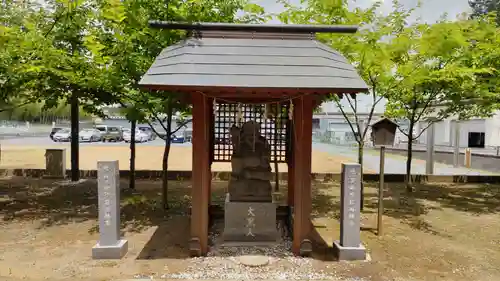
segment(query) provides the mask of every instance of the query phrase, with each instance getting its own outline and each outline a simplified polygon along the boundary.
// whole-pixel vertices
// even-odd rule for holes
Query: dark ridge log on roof
[[[154,21],[149,21],[149,25],[154,28],[170,29],[174,30],[205,31],[242,31],[253,32],[288,33],[353,33],[357,32],[358,28],[357,26],[350,26],[346,25],[342,26],[336,25],[306,25],[284,24],[248,24],[226,23],[182,23],[176,22]]]
[[[267,98],[296,95],[306,93],[312,94],[351,93],[366,92],[368,88],[355,69],[340,53],[317,41],[314,33],[302,31],[281,25],[258,25],[275,27],[272,29],[261,29],[257,25],[213,24],[172,24],[168,26],[198,31],[196,35],[164,49],[139,83],[143,88],[181,92],[202,92],[218,97]],[[304,31],[307,26],[300,26]]]

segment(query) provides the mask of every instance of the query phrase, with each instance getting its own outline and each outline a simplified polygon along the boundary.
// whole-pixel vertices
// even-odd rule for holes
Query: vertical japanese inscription
[[[340,242],[343,247],[358,247],[360,244],[360,212],[359,208],[360,204],[361,175],[360,173],[361,169],[359,164],[342,164],[341,195],[341,233]]]
[[[248,208],[247,215],[247,225],[246,223],[247,231],[246,236],[249,237],[255,237],[255,235],[253,232],[253,231],[255,227],[255,216],[253,207],[249,206]]]
[[[120,199],[119,192],[119,179],[117,176],[117,170],[119,172],[118,161],[100,161],[98,164],[98,185],[99,207],[99,218],[100,244],[101,246],[114,245],[120,240],[120,222],[119,203]]]

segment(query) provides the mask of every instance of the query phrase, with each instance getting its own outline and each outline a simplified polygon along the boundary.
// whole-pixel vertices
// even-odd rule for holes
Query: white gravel
[[[219,238],[220,234],[213,230],[210,236],[211,246],[207,257],[200,257],[188,259],[186,262],[190,264],[184,272],[172,274],[164,274],[160,278],[171,279],[192,279],[241,280],[343,280],[334,275],[328,274],[321,270],[315,269],[313,265],[315,261],[309,258],[294,257],[291,251],[291,241],[287,237],[283,238],[281,242],[271,247],[222,247]],[[270,258],[269,264],[261,267],[255,267],[245,266],[239,263],[238,257],[242,255],[264,255]]]

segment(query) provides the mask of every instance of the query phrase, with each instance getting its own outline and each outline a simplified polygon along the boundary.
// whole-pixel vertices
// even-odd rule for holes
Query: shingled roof
[[[176,90],[191,88],[244,88],[256,91],[263,89],[282,89],[286,91],[321,93],[325,94],[331,92],[353,93],[367,91],[368,87],[358,74],[353,66],[338,52],[319,42],[310,34],[263,33],[228,31],[203,31],[198,38],[190,38],[163,50],[143,77],[139,84],[144,87],[153,89]]]

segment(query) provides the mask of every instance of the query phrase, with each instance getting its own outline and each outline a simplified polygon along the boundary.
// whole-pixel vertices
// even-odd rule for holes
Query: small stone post
[[[432,175],[434,171],[434,156],[435,130],[435,126],[436,125],[432,124],[428,127],[427,132],[427,145],[426,170],[426,174],[428,175]]]
[[[454,141],[454,159],[453,164],[454,162],[454,167],[457,168],[460,166],[460,160],[459,162],[460,156],[460,124],[458,120],[455,122]]]
[[[348,164],[342,163],[341,188],[341,204],[340,241],[335,241],[333,246],[337,253],[339,260],[365,260],[366,256],[366,250],[360,240],[360,209],[359,209],[361,181],[361,168],[360,164]]]
[[[128,252],[128,240],[121,239],[120,224],[120,195],[119,172],[119,165],[118,161],[99,161],[97,165],[98,171],[98,197],[99,219],[99,231],[100,235],[98,243],[92,249],[92,255],[93,259],[120,259]]]
[[[471,148],[466,148],[465,151],[464,166],[467,168],[471,168],[471,162],[472,160],[471,156],[472,158]]]
[[[378,206],[377,227],[377,235],[380,236],[383,234],[383,203],[385,180],[384,169],[385,171],[385,147],[381,145],[380,150],[380,162],[379,175],[380,179],[379,180],[378,201]]]
[[[46,161],[46,167],[45,171],[44,178],[58,179],[62,179],[66,177],[66,149],[46,149],[45,157]]]

